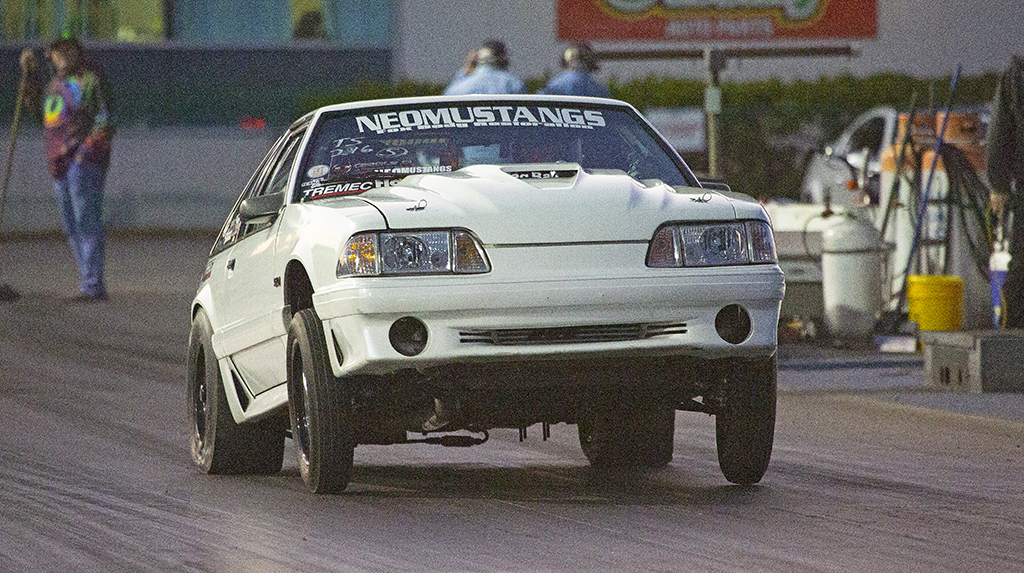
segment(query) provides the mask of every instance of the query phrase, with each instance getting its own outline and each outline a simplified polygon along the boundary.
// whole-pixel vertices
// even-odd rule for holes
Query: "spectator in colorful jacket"
[[[580,43],[569,47],[563,53],[561,65],[565,71],[551,80],[546,86],[537,92],[541,94],[573,95],[609,98],[611,94],[606,86],[596,81],[591,75],[598,70],[596,55],[588,43]]]
[[[525,87],[523,81],[507,71],[509,61],[506,48],[503,42],[496,40],[488,40],[476,53],[476,68],[463,77],[455,79],[447,88],[444,93],[448,95],[491,94],[515,94],[524,93]]]
[[[20,62],[27,78],[25,98],[27,104],[42,111],[43,124],[48,166],[54,181],[59,217],[80,273],[80,291],[69,300],[73,302],[94,302],[107,300],[107,292],[104,276],[105,254],[105,237],[102,221],[103,188],[110,158],[113,127],[109,117],[108,96],[102,71],[96,66],[87,67],[85,53],[77,40],[65,38],[53,41],[46,53],[55,70],[46,88],[42,90],[34,51],[29,48],[22,52]]]

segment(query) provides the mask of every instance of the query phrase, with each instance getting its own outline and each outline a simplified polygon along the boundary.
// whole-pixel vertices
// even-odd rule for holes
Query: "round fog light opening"
[[[718,334],[725,341],[731,344],[740,344],[748,338],[751,332],[751,319],[749,313],[741,306],[737,304],[731,304],[721,309],[717,315],[715,321],[715,326]]]
[[[422,352],[426,347],[428,335],[426,325],[421,321],[413,317],[403,317],[394,322],[389,331],[389,339],[394,349],[404,356],[415,356]]]

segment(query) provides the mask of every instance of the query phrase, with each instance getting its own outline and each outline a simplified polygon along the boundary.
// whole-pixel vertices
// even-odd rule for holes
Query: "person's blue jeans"
[[[107,293],[104,278],[105,252],[105,236],[102,221],[103,186],[106,173],[105,167],[88,161],[76,161],[71,164],[65,177],[54,181],[59,216],[80,273],[81,293],[94,297],[105,298]]]

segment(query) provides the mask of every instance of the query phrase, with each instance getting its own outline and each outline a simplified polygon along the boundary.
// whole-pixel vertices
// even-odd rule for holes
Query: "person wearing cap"
[[[445,95],[490,94],[515,94],[524,93],[525,87],[523,81],[507,71],[509,64],[507,53],[504,43],[498,40],[488,40],[476,53],[476,67],[468,74],[461,78],[455,79],[445,90]]]
[[[568,47],[563,53],[561,65],[564,71],[553,79],[543,88],[538,91],[539,94],[572,95],[609,98],[611,94],[606,86],[596,81],[591,75],[598,70],[596,55],[588,43],[581,43]]]

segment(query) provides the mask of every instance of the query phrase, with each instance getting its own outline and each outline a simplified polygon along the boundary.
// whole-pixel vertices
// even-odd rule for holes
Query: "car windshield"
[[[657,180],[670,185],[693,185],[687,170],[661,141],[631,110],[611,106],[567,104],[554,101],[452,102],[371,108],[336,112],[322,117],[307,148],[302,164],[295,200],[302,201],[361,193],[374,188],[392,186],[410,174],[447,173],[476,164],[504,165],[550,163],[576,163],[589,171],[617,170],[640,180]]]

